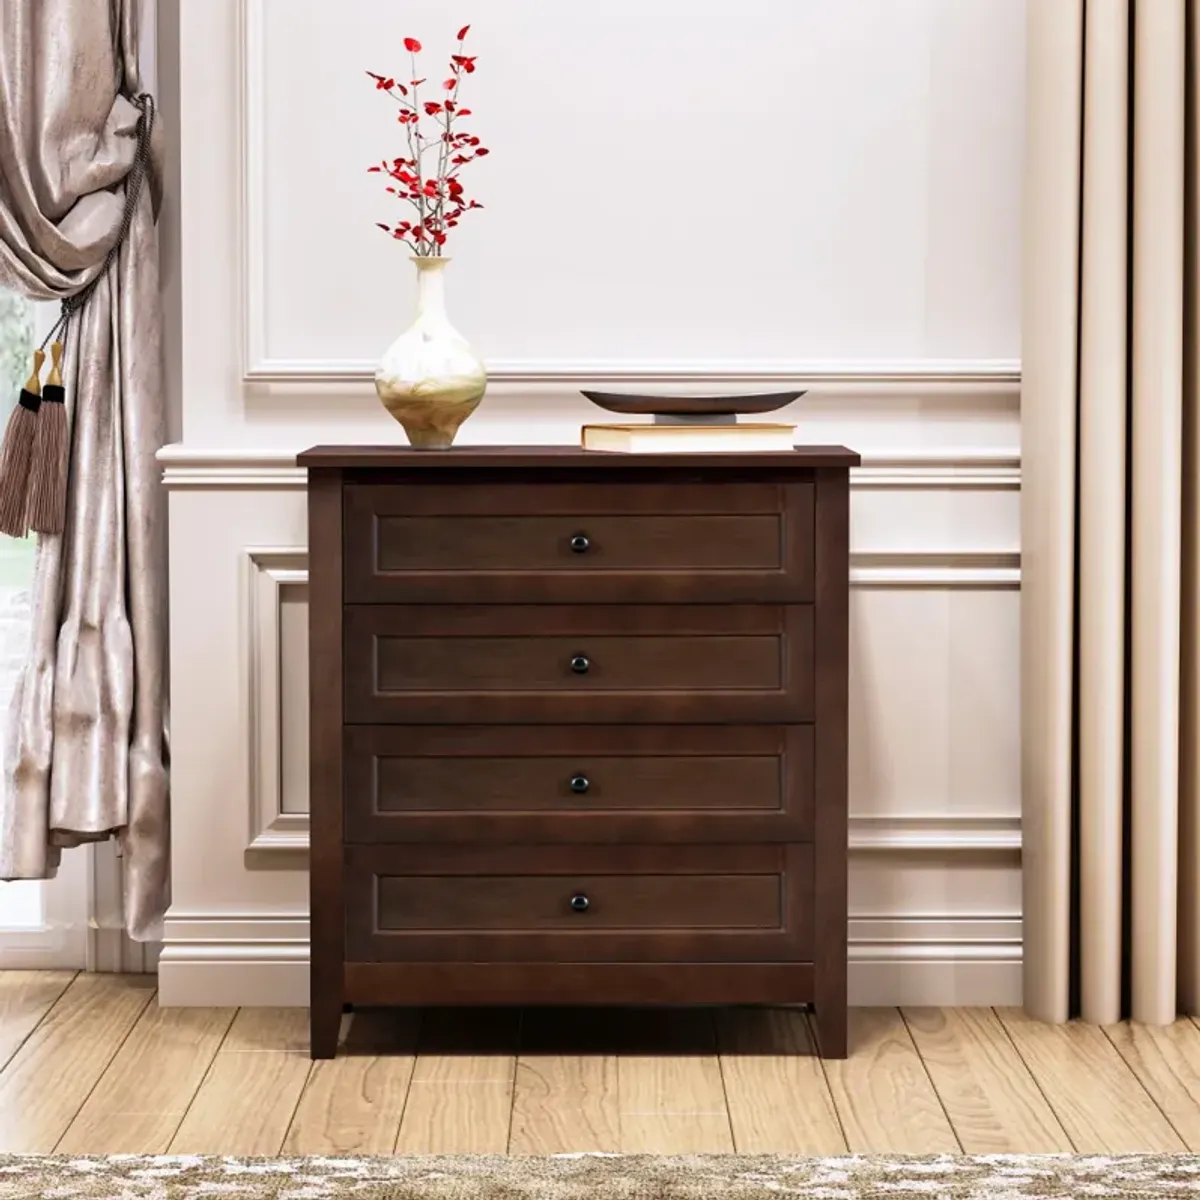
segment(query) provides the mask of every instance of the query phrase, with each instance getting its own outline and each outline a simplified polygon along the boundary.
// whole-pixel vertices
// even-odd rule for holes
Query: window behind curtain
[[[25,656],[30,626],[29,587],[32,575],[36,539],[32,537],[17,541],[0,535],[0,730]],[[0,287],[0,432],[17,401],[19,390],[31,371],[34,340],[34,306],[22,297]],[[38,927],[44,922],[44,887],[37,882],[0,883],[0,950],[3,946],[4,929]]]

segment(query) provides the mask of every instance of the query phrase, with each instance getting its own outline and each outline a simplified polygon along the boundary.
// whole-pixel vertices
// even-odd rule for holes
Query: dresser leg
[[[815,1020],[819,1055],[825,1059],[846,1059],[848,1055],[847,1012],[844,999],[840,1004],[836,1003],[821,1004],[819,1000],[815,1006]]]
[[[335,1058],[343,1011],[340,995],[334,993],[319,996],[315,994],[311,997],[310,1016],[310,1057],[315,1060],[320,1059],[330,1059]]]

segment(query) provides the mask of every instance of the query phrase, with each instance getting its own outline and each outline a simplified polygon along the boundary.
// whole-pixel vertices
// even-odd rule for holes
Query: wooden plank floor
[[[1042,1025],[1011,1009],[853,1009],[850,1022],[851,1056],[841,1063],[816,1059],[808,1017],[797,1010],[598,1010],[582,1009],[367,1011],[345,1017],[339,1058],[312,1064],[307,1055],[307,1013],[301,1009],[159,1009],[152,978],[27,972],[0,973],[0,1152],[303,1154],[644,1152],[649,1153],[987,1153],[1175,1151],[1200,1149],[1200,1024],[1184,1019],[1165,1029]]]

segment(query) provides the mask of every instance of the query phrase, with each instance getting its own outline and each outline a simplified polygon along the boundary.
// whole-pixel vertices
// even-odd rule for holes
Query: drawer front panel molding
[[[484,597],[490,603],[650,603],[682,600],[802,602],[813,595],[812,527],[813,491],[811,484],[728,484],[715,496],[710,488],[685,482],[674,486],[611,483],[537,485],[498,483],[466,493],[432,484],[348,486],[345,500],[346,596],[349,603],[473,603]]]
[[[399,841],[720,842],[751,833],[755,841],[810,840],[812,828],[814,727],[800,724],[785,726],[465,726],[352,726],[344,734],[346,840],[366,843]]]
[[[350,723],[609,722],[629,717],[650,722],[812,720],[814,676],[813,607],[695,605],[681,606],[347,606],[345,613],[345,676],[347,719]]]
[[[496,962],[687,961],[756,961],[765,958],[811,959],[813,882],[811,846],[657,847],[575,845],[528,847],[350,847],[347,852],[347,943],[352,961],[492,961]]]

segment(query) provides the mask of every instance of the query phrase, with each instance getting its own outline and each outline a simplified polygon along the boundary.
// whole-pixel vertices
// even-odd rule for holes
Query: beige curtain
[[[1022,443],[1022,710],[1025,1002],[1032,1015],[1047,1020],[1169,1022],[1200,1003],[1200,835],[1198,782],[1200,653],[1197,563],[1200,552],[1200,403],[1195,359],[1200,323],[1200,210],[1197,206],[1196,166],[1200,144],[1200,0],[1028,0],[1028,91],[1024,228]]]
[[[155,460],[165,432],[156,218],[159,183],[156,154],[124,247],[68,333],[65,378],[70,427],[70,479],[65,533],[40,541],[32,594],[33,628],[28,663],[8,718],[0,812],[0,878],[39,878],[54,874],[62,848],[116,836],[124,861],[126,930],[139,941],[159,938],[169,878],[165,716],[166,545],[164,507]],[[137,60],[138,0],[5,0],[0,6],[0,282],[40,301],[68,297],[95,278],[121,224],[126,180],[135,156],[138,110],[129,99],[141,91]]]

